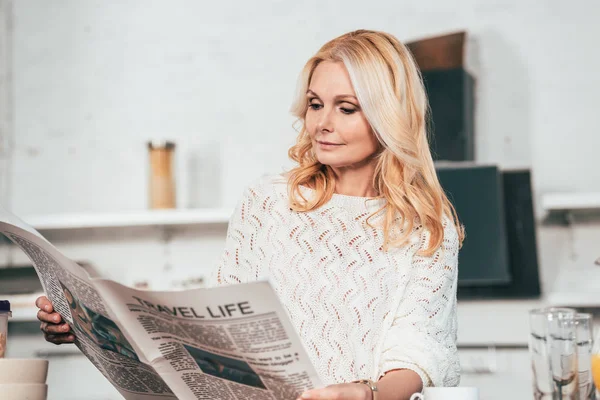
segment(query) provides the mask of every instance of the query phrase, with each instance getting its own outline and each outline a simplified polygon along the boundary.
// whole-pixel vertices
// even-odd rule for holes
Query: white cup
[[[422,393],[416,393],[411,396],[410,400],[479,400],[479,390],[474,387],[425,387]]]
[[[46,383],[48,368],[48,360],[44,359],[20,359],[6,358],[4,359],[0,359],[0,384],[9,384],[32,383],[42,384]]]
[[[0,391],[2,400],[47,400],[47,390],[48,388],[46,384],[0,384]]]

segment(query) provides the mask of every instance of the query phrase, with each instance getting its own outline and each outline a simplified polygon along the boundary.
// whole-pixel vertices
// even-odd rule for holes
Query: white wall
[[[10,165],[12,129],[12,81],[11,77],[12,59],[12,37],[11,32],[12,14],[12,10],[9,2],[2,0],[0,3],[0,204],[7,204],[11,176]]]
[[[478,161],[499,163],[503,167],[531,166],[537,195],[554,190],[577,191],[600,190],[599,129],[600,57],[595,50],[599,31],[600,3],[595,1],[521,0],[440,0],[366,3],[362,1],[249,2],[141,1],[24,0],[13,2],[13,119],[10,182],[4,194],[8,207],[19,215],[75,211],[110,211],[146,208],[147,155],[145,141],[154,137],[172,138],[177,144],[178,206],[232,206],[244,185],[261,175],[290,165],[285,153],[296,137],[288,111],[297,75],[306,59],[326,41],[351,29],[366,28],[388,31],[405,40],[462,29],[469,31],[468,66],[477,79],[476,152]],[[166,263],[193,272],[201,264],[210,267],[218,256],[223,229],[190,231],[167,246],[154,231],[92,232],[71,237],[56,233],[48,236],[73,258],[89,258],[112,277],[130,282],[161,271]],[[539,239],[543,278],[546,289],[562,285],[557,278],[561,268],[591,268],[600,234],[599,224],[586,224],[569,229],[557,227],[541,228]]]
[[[366,6],[363,1],[255,2],[144,1],[66,1],[52,2],[27,0],[14,2],[14,116],[15,157],[10,205],[16,213],[137,209],[146,206],[146,140],[154,136],[174,138],[178,145],[179,205],[188,207],[199,202],[232,205],[243,185],[265,172],[277,171],[287,163],[286,150],[295,137],[288,111],[298,72],[309,56],[324,42],[344,32],[361,27],[390,31],[402,40],[465,28],[471,37],[468,53],[470,68],[477,77],[477,160],[534,167],[536,187],[540,190],[600,190],[600,164],[596,157],[600,146],[598,102],[600,58],[594,50],[600,31],[595,17],[600,14],[600,3],[592,0],[569,2],[555,1],[487,0],[386,2]],[[207,179],[211,186],[199,191]],[[214,172],[218,179],[203,177]]]

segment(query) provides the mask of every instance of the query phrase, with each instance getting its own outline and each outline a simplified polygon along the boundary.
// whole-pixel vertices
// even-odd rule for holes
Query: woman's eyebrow
[[[347,94],[342,94],[334,97],[335,100],[346,98],[351,98],[357,100],[356,96]],[[314,95],[315,97],[319,97],[319,95],[312,90],[310,88],[306,93],[307,95],[310,94]]]

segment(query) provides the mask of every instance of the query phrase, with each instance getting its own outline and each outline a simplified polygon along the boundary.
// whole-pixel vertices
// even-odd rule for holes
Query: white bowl
[[[45,384],[28,384],[0,384],[0,391],[2,400],[47,400],[47,392],[48,386]]]
[[[29,383],[42,384],[46,383],[48,368],[48,360],[44,359],[24,359],[2,358],[0,360],[0,384],[16,384]]]

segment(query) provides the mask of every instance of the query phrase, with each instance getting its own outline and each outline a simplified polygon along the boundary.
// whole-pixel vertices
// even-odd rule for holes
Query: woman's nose
[[[333,130],[333,122],[332,113],[331,111],[323,110],[320,114],[317,126],[319,132],[332,132]]]

